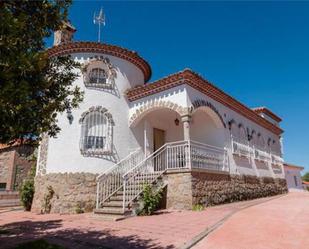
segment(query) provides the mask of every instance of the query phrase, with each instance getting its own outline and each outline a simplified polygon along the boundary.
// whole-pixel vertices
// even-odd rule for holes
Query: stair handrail
[[[120,166],[119,165],[123,164],[124,161],[126,161],[136,154],[140,153],[141,151],[142,153],[142,148],[138,147],[140,148],[138,148],[132,152],[131,152],[125,157],[119,161],[119,162],[108,169],[104,171],[104,172],[97,176],[97,180],[98,180],[103,176],[107,175],[108,173],[112,171],[116,168]]]
[[[130,154],[120,161],[115,165],[97,177],[97,188],[96,207],[99,208],[101,204],[117,192],[123,185],[123,175],[128,171],[134,166],[144,159],[144,154],[140,148]],[[131,164],[130,159],[132,162]]]
[[[149,166],[145,163],[150,160],[155,160],[153,159],[158,158],[161,154],[165,152],[167,147],[174,143],[178,142],[174,142],[172,143],[167,143],[162,146],[157,150],[146,157],[146,158],[125,174],[123,176],[123,211],[125,211],[126,206],[128,206],[137,196],[141,194],[143,190],[143,186],[139,186],[138,190],[134,189],[136,190],[129,189],[129,185],[130,181],[134,182],[134,178],[140,173],[141,168]],[[167,164],[162,163],[164,164],[159,164],[164,166],[160,169],[162,170],[155,170],[152,172],[148,172],[147,176],[143,175],[140,176],[142,177],[146,177],[146,181],[144,181],[144,184],[150,184],[156,181],[167,169]],[[133,182],[131,188],[136,187]],[[132,192],[130,196],[129,197],[128,192]],[[163,158],[164,162],[166,162],[166,158]]]
[[[158,149],[152,153],[150,154],[146,157],[138,164],[127,172],[123,176],[124,179],[128,177],[129,174],[132,174],[130,173],[140,167],[140,165],[141,165],[146,161],[157,154],[164,148],[173,143],[165,143],[165,144]],[[174,143],[176,142],[172,142]]]

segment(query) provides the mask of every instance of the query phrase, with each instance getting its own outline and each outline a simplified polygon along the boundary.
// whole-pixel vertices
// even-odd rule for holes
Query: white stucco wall
[[[112,92],[105,90],[90,89],[85,87],[81,72],[79,77],[73,84],[79,86],[84,93],[84,100],[80,105],[78,109],[71,111],[74,119],[70,125],[65,113],[58,115],[58,124],[62,131],[56,136],[58,137],[49,139],[47,164],[46,169],[46,173],[57,172],[82,172],[101,173],[111,166],[120,159],[125,157],[133,150],[139,146],[137,141],[131,130],[128,126],[128,119],[129,105],[124,95],[125,90],[135,85],[144,83],[144,76],[140,69],[131,63],[122,59],[112,56],[96,53],[79,53],[73,55],[76,60],[83,64],[89,57],[97,55],[107,57],[116,69],[117,75],[115,82],[115,88]],[[112,116],[115,123],[113,130],[113,137],[114,153],[110,156],[104,158],[88,157],[82,155],[79,147],[81,132],[81,125],[79,121],[82,113],[88,110],[91,106],[100,106],[105,107]]]
[[[222,104],[212,99],[206,95],[189,86],[186,86],[186,91],[188,95],[188,104],[190,105],[196,100],[202,99],[211,103],[218,111],[222,117],[226,125],[227,125],[230,120],[235,120],[239,124],[241,123],[246,129],[247,127],[251,130],[255,130],[257,133],[261,133],[265,141],[269,138],[276,141],[276,148],[277,153],[280,153],[280,138],[268,130],[243,116],[236,112],[228,108]],[[271,169],[271,165],[265,165],[254,160],[249,161],[245,158],[241,158],[232,155],[231,146],[231,134],[227,128],[225,130],[225,145],[229,152],[229,157],[231,172],[234,173],[254,175],[262,176],[277,177],[284,178],[283,174],[274,175]],[[236,136],[240,135],[238,133]]]
[[[132,126],[129,120],[140,108],[156,101],[162,101],[173,103],[180,107],[186,108],[191,107],[195,100],[203,100],[211,103],[221,116],[226,125],[225,129],[217,114],[210,109],[198,110],[192,113],[190,139],[227,149],[229,158],[230,172],[234,174],[245,174],[261,176],[284,177],[284,174],[274,174],[270,165],[253,160],[233,155],[231,145],[231,133],[227,127],[230,120],[234,120],[247,129],[254,130],[262,135],[265,142],[269,139],[276,142],[271,147],[280,155],[280,138],[271,132],[193,88],[187,85],[181,85],[140,99],[129,103],[124,95],[127,89],[144,83],[144,76],[141,70],[131,63],[117,57],[96,53],[76,53],[73,57],[82,64],[94,55],[108,57],[111,63],[115,67],[117,74],[114,91],[85,88],[82,73],[74,84],[80,87],[85,93],[83,102],[78,109],[72,111],[74,122],[70,124],[65,113],[59,115],[58,121],[61,131],[57,137],[49,140],[46,172],[82,172],[101,173],[138,148],[145,149],[147,154],[153,152],[153,128],[165,130],[165,142],[170,142],[183,140],[183,124],[175,125],[175,119],[182,119],[177,112],[164,108],[155,108],[141,115]],[[80,151],[81,124],[79,122],[82,113],[94,106],[101,106],[107,109],[112,116],[115,123],[113,130],[113,155],[101,158],[83,156]],[[251,143],[256,142],[255,138]]]
[[[301,176],[301,168],[291,167],[285,166],[284,169],[285,173],[285,177],[287,182],[288,189],[292,189],[290,190],[297,189],[303,189],[302,181]]]

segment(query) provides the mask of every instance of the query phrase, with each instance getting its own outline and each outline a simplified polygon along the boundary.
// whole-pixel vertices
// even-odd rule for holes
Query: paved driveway
[[[191,240],[205,230],[217,223],[225,217],[246,207],[260,203],[269,200],[267,198],[244,202],[241,202],[209,208],[202,212],[186,211],[181,212],[173,211],[164,211],[156,215],[147,217],[135,217],[116,222],[104,221],[98,217],[94,217],[92,214],[70,215],[60,215],[56,214],[42,215],[38,215],[27,212],[19,211],[0,213],[0,226],[9,233],[0,234],[0,248],[8,248],[16,244],[26,241],[41,238],[47,239],[49,241],[63,245],[68,248],[81,249],[114,248],[118,249],[125,248],[160,248],[165,249],[182,247],[187,242]]]
[[[290,193],[280,198],[251,207],[238,212],[231,217],[221,226],[211,233],[194,247],[194,249],[282,249],[309,249],[309,193]]]

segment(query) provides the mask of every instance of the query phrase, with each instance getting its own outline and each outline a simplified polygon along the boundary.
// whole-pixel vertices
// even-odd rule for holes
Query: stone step
[[[115,195],[113,196],[112,196],[108,199],[111,201],[122,201],[123,199],[123,195]]]
[[[122,208],[123,204],[122,198],[121,200],[113,201],[108,201],[103,203],[102,206],[103,207],[118,207]]]
[[[92,217],[93,219],[107,221],[117,221],[122,220],[130,216],[131,215],[118,215],[108,214],[94,213],[94,215]]]
[[[117,215],[123,215],[125,214],[122,208],[123,207],[101,207],[103,208],[95,209],[94,212],[96,214],[100,214]]]

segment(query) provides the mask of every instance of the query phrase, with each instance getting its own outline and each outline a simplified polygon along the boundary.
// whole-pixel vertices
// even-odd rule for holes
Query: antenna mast
[[[104,27],[105,25],[105,16],[103,12],[103,10],[102,6],[99,13],[97,17],[95,12],[93,18],[93,20],[94,24],[98,24],[98,41],[100,44],[101,28],[101,23]]]

